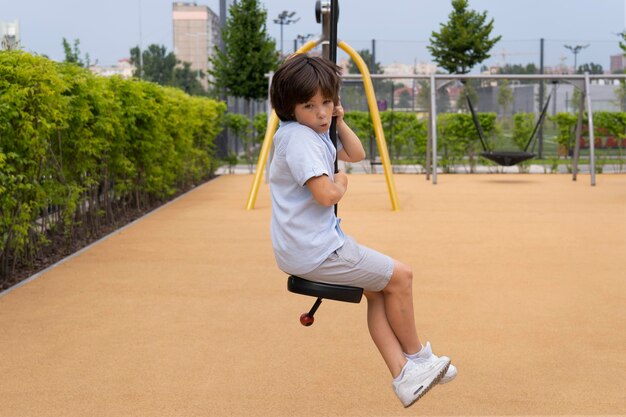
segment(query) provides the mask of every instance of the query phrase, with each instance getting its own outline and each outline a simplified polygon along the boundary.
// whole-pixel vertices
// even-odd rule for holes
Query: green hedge
[[[0,278],[7,275],[14,264],[29,262],[45,242],[47,230],[61,227],[67,239],[97,233],[103,224],[113,222],[128,210],[146,208],[213,175],[216,165],[213,155],[215,138],[219,132],[226,105],[206,98],[191,97],[179,90],[141,81],[98,77],[86,70],[73,65],[56,63],[45,58],[17,51],[0,53],[0,213]]]
[[[401,112],[385,111],[380,113],[384,133],[391,159],[395,162],[402,157],[407,158],[422,158],[426,151],[427,129],[426,122],[418,120],[415,114]],[[346,122],[353,130],[361,140],[365,149],[369,151],[370,140],[374,140],[374,129],[369,112],[357,111],[351,111],[345,113],[345,118]]]
[[[465,157],[469,155],[469,162],[472,172],[477,162],[476,155],[483,150],[481,145],[479,136],[471,115],[464,113],[445,113],[437,116],[438,136],[438,150],[441,156],[441,165],[447,173],[453,165],[462,163]],[[496,113],[476,113],[484,134],[486,138],[490,138],[497,130],[496,119]]]
[[[626,139],[626,112],[618,112],[598,111],[593,113],[595,143],[596,147],[614,147],[621,148],[625,147]],[[549,119],[557,124],[559,133],[556,140],[565,150],[570,151],[573,147],[577,118],[576,114],[565,113],[561,112],[549,118]],[[583,130],[582,135],[585,142],[585,146],[588,146],[589,130],[588,123],[588,113],[583,114]]]
[[[437,116],[438,136],[438,152],[442,168],[448,173],[454,165],[468,163],[471,171],[479,161],[487,166],[494,163],[477,156],[482,150],[477,131],[470,114],[464,113],[442,113]],[[417,119],[414,113],[383,111],[380,116],[391,159],[394,164],[409,161],[424,163],[427,137],[427,121]],[[490,149],[520,150],[524,149],[535,126],[536,118],[535,113],[516,113],[512,119],[513,124],[508,139],[504,133],[506,129],[495,113],[476,113],[481,125]],[[626,147],[626,112],[607,112],[599,111],[594,113],[594,128],[597,147]],[[573,146],[574,133],[577,115],[570,113],[558,113],[554,116],[549,116],[548,120],[556,123],[555,142],[567,151]],[[346,113],[345,119],[362,141],[365,149],[369,151],[369,141],[374,139],[373,126],[368,112],[351,111]],[[584,115],[583,136],[587,138],[586,121],[588,115]]]
[[[402,158],[425,163],[427,136],[427,120],[418,120],[415,114],[402,112],[385,111],[380,113],[382,125],[392,162],[398,163]],[[444,169],[470,155],[470,162],[474,163],[476,152],[481,151],[479,138],[470,114],[461,114],[445,113],[437,116],[438,132],[438,145]],[[370,138],[374,138],[374,131],[369,112],[352,111],[346,113],[345,119],[361,140],[368,151]],[[496,113],[479,113],[478,118],[487,137],[497,132]]]

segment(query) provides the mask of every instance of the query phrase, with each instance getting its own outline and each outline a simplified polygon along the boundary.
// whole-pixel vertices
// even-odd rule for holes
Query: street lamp
[[[281,57],[283,54],[283,26],[291,24],[296,22],[300,20],[300,18],[294,19],[293,18],[296,12],[289,12],[285,10],[279,14],[277,18],[273,20],[273,22],[280,25],[281,29]]]
[[[576,73],[577,69],[577,56],[580,51],[585,48],[589,47],[589,44],[585,45],[575,45],[577,46],[564,45],[565,48],[570,50],[574,55],[574,73]]]
[[[310,34],[302,35],[298,34],[294,40],[294,51],[295,53],[298,49],[298,45],[302,46],[309,39],[315,36],[314,34],[308,33]]]

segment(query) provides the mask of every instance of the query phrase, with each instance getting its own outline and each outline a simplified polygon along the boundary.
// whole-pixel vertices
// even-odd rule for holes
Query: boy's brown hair
[[[339,93],[341,68],[327,59],[319,57],[311,57],[305,54],[297,54],[291,56],[278,68],[273,77],[270,92],[271,103],[277,115],[281,121],[295,121],[295,108],[297,104],[305,103],[313,97],[319,90],[324,98],[332,99],[336,106],[339,102]]]

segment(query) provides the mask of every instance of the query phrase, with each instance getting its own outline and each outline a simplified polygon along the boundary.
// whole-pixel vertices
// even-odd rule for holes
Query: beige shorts
[[[322,264],[312,271],[298,276],[313,281],[332,284],[344,285],[362,288],[367,291],[378,292],[385,288],[391,279],[395,263],[391,257],[359,244],[347,235],[344,245],[331,254]]]

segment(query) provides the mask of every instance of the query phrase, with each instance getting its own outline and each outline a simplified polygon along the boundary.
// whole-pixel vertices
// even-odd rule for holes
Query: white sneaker
[[[444,356],[434,360],[416,359],[407,361],[398,378],[393,381],[392,386],[397,396],[405,407],[409,407],[420,398],[441,379],[447,370],[450,363],[450,359]]]
[[[429,341],[427,343],[418,354],[419,358],[434,362],[438,360],[438,356],[434,355]],[[445,374],[438,383],[444,384],[453,380],[457,375],[457,370],[454,365],[450,364]]]

